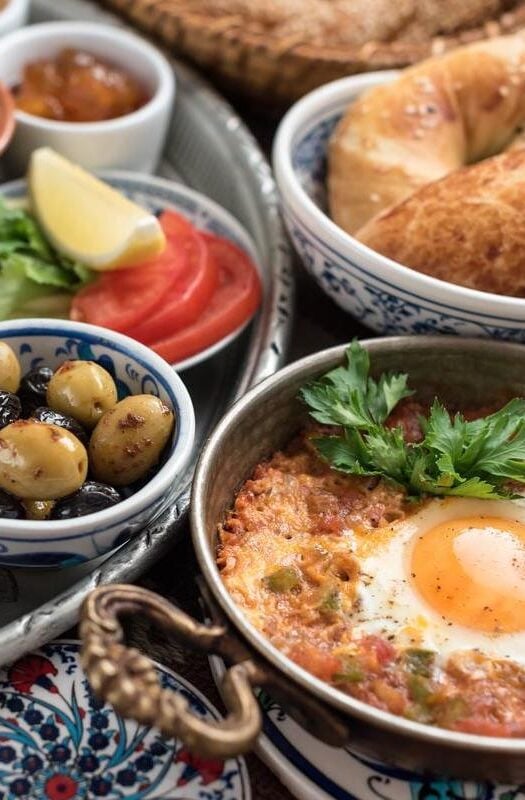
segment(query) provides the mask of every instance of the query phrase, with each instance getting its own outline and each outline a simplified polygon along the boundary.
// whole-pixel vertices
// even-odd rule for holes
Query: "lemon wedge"
[[[129,200],[111,187],[49,148],[39,148],[33,152],[30,162],[28,180],[33,210],[49,241],[58,251],[96,270],[102,271],[132,266],[161,253],[165,246],[165,237],[157,218]]]

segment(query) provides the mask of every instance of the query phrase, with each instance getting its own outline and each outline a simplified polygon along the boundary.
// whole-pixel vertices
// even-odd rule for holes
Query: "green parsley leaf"
[[[354,426],[365,430],[383,423],[400,400],[412,394],[407,388],[407,375],[399,375],[383,374],[378,383],[369,376],[370,363],[368,354],[355,339],[346,352],[346,365],[330,371],[319,379],[308,384],[300,390],[300,395],[310,409],[311,416],[320,423],[331,425]]]
[[[439,401],[434,401],[427,420],[422,421],[423,441],[415,444],[405,442],[401,428],[388,428],[383,424],[400,400],[413,394],[407,387],[407,375],[383,374],[377,382],[369,376],[370,365],[368,354],[355,339],[346,351],[346,364],[333,370],[302,388],[301,396],[315,421],[342,428],[340,433],[312,438],[313,443],[320,455],[336,469],[354,475],[379,475],[405,488],[410,498],[427,494],[465,496],[489,499],[513,496],[504,486],[508,480],[525,483],[525,399],[516,398],[497,412],[482,419],[467,421],[460,413],[452,417]]]
[[[316,448],[323,458],[329,462],[338,470],[356,475],[367,475],[380,474],[379,467],[375,467],[369,456],[366,444],[360,432],[355,429],[346,428],[341,436],[318,437],[312,440]]]

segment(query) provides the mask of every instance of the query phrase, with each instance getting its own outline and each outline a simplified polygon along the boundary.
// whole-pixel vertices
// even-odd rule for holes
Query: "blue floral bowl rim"
[[[290,205],[306,227],[306,221],[321,230],[326,239],[336,243],[342,253],[348,253],[349,247],[362,262],[376,261],[375,266],[389,274],[391,281],[397,277],[427,298],[437,292],[441,295],[448,295],[449,300],[460,307],[466,302],[469,312],[493,310],[499,316],[505,316],[505,311],[515,314],[519,312],[525,324],[525,298],[489,293],[461,286],[424,274],[398,263],[378,253],[360,242],[337,225],[309,196],[301,184],[293,165],[293,153],[301,133],[315,119],[317,123],[339,111],[344,111],[345,106],[365,90],[395,79],[400,74],[398,70],[386,70],[345,77],[328,83],[309,93],[292,105],[279,124],[272,147],[272,161],[274,173],[284,206]]]
[[[193,406],[189,393],[181,379],[171,366],[149,348],[122,334],[90,324],[57,319],[41,319],[0,321],[0,340],[16,336],[41,337],[48,335],[87,339],[92,343],[128,357],[138,362],[161,383],[171,400],[176,419],[176,425],[171,454],[158,472],[137,492],[113,507],[71,520],[36,521],[30,520],[2,520],[0,539],[12,541],[42,543],[52,541],[70,540],[96,534],[132,519],[150,506],[161,496],[169,493],[171,483],[179,477],[188,464],[192,453],[195,431],[195,418]]]

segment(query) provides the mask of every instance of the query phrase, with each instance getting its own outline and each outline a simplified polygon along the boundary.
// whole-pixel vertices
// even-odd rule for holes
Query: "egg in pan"
[[[439,652],[443,657],[457,650],[476,650],[498,658],[509,658],[525,664],[525,500],[485,500],[453,497],[429,500],[402,521],[359,535],[351,530],[344,533],[359,564],[355,601],[352,616],[354,638],[371,633],[379,633],[400,646],[418,646]]]

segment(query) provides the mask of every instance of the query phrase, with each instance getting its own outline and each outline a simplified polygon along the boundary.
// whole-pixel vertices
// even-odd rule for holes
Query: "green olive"
[[[23,504],[28,519],[35,520],[44,520],[48,519],[55,504],[54,500],[24,500],[22,504]]]
[[[72,360],[63,363],[55,372],[48,385],[47,392],[47,404],[52,410],[72,417],[88,428],[93,428],[105,412],[117,404],[117,390],[112,377],[105,369],[92,361]]]
[[[15,393],[17,392],[20,384],[21,374],[20,364],[15,354],[12,349],[7,343],[0,341],[0,390]]]
[[[133,395],[121,401],[112,409],[106,412],[93,431],[89,446],[89,456],[92,473],[97,480],[117,486],[129,485],[144,477],[151,468],[159,459],[173,429],[174,419],[173,412],[158,398],[152,395]]]
[[[76,437],[61,427],[32,420],[20,420],[4,427],[0,433],[0,488],[22,499],[54,500],[63,497],[75,491],[83,484],[87,474],[88,462],[86,449]]]

